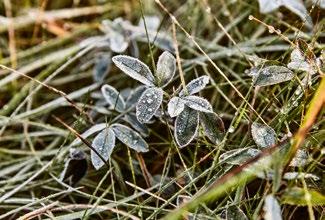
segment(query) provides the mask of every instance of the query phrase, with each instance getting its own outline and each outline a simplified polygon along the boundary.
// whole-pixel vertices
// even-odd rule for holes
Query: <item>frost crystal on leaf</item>
[[[199,123],[199,119],[198,112],[188,107],[185,107],[181,114],[177,116],[176,120],[175,121],[174,135],[177,143],[180,147],[184,147],[190,143],[194,138],[196,135],[198,128]]]
[[[165,86],[172,80],[176,70],[176,60],[172,54],[167,51],[164,51],[160,56],[158,60],[157,67],[156,75],[158,83],[158,85],[163,86]]]
[[[116,137],[123,143],[132,149],[136,150],[138,152],[147,152],[148,150],[148,145],[144,139],[136,132],[126,126],[125,126],[121,124],[114,124],[110,127],[112,128],[114,132]]]
[[[149,88],[145,90],[141,96],[136,106],[136,115],[139,122],[144,123],[148,122],[153,116],[162,103],[163,93],[162,89],[155,87],[151,88]]]
[[[114,133],[111,128],[106,128],[97,135],[94,139],[92,143],[92,146],[97,152],[99,154],[107,161],[109,158],[112,152],[115,145],[115,137]],[[92,163],[96,170],[100,169],[105,163],[102,160],[94,151],[91,151],[91,159]]]
[[[82,132],[81,137],[85,139],[93,134],[106,128],[107,126],[107,124],[105,123],[99,123],[101,124],[97,124],[93,126],[87,130],[83,133]],[[78,145],[83,142],[79,139],[81,138],[77,138],[68,146],[72,147]]]
[[[126,74],[144,84],[148,86],[154,86],[155,79],[154,78],[148,66],[139,60],[135,58],[129,56],[121,55],[117,55],[112,58],[113,61],[115,65],[119,68]]]
[[[258,122],[253,122],[251,128],[251,133],[254,140],[257,145],[262,148],[270,147],[276,143],[276,134],[274,130],[270,127],[263,124],[257,123]]]
[[[176,97],[174,97],[169,101],[167,111],[168,109],[168,115],[169,113],[170,117],[175,117],[179,115],[184,109],[185,105],[184,104],[184,100],[180,99],[182,98]]]
[[[183,98],[184,101],[187,106],[195,110],[202,112],[212,113],[212,107],[210,103],[205,99],[197,96],[188,96]]]
[[[299,49],[294,49],[291,54],[291,61],[292,62],[288,63],[287,67],[291,69],[305,71],[312,75],[316,73],[312,65],[307,62],[304,56]]]
[[[218,144],[222,140],[225,130],[223,122],[221,118],[215,113],[208,113],[200,112],[199,118],[200,116],[200,122],[203,128],[205,134],[210,140],[212,142],[215,144]]]
[[[271,195],[266,196],[264,203],[264,205],[263,209],[265,213],[264,217],[265,219],[266,220],[282,220],[281,212],[281,208],[278,202],[274,196],[270,194]]]
[[[121,94],[113,87],[109,85],[103,85],[101,89],[103,95],[106,101],[115,109],[119,112],[123,112],[125,109],[125,102]]]
[[[268,13],[275,10],[281,6],[282,2],[282,0],[257,0],[259,1],[260,11],[260,12],[266,14],[264,13]]]
[[[148,15],[144,16],[144,17],[146,25],[146,28],[151,31],[157,31],[158,27],[159,29],[160,22],[160,18],[157,16],[149,16]],[[145,30],[144,20],[142,19],[140,19],[138,26],[144,29]]]
[[[111,32],[109,42],[110,42],[110,46],[111,50],[117,53],[121,53],[125,51],[127,48],[129,43],[128,42],[123,34],[116,32]]]
[[[255,67],[250,70],[252,72],[257,72],[257,74],[253,74],[253,82],[255,86],[267,86],[272,85],[291,80],[294,76],[294,73],[289,69],[285,67],[281,66],[268,66],[266,67]]]
[[[197,93],[206,87],[210,80],[209,76],[202,76],[190,81],[186,86],[186,90],[188,91],[181,90],[180,94],[178,95],[182,96],[191,95]]]

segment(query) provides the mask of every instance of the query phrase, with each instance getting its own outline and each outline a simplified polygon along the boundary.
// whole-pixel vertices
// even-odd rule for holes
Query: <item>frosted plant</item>
[[[168,104],[168,112],[171,117],[176,117],[175,124],[174,133],[177,144],[181,147],[188,145],[195,137],[199,126],[200,121],[207,137],[214,143],[219,143],[223,133],[224,129],[223,122],[217,114],[213,112],[211,104],[205,99],[201,97],[193,95],[204,89],[211,79],[207,76],[201,76],[189,82],[186,87],[179,92],[179,96],[172,97]]]
[[[91,159],[93,166],[97,169],[101,168],[110,157],[112,153],[115,146],[115,142],[116,138],[129,147],[139,152],[144,152],[148,151],[148,145],[139,133],[126,126],[119,123],[114,123],[109,126],[105,123],[101,123],[93,126],[82,134],[80,135],[84,139],[96,133],[98,133],[95,137],[92,142],[92,146],[96,151],[91,150]],[[134,107],[134,104],[138,99],[141,93],[144,89],[142,86],[130,92],[130,93],[126,102],[121,94],[113,87],[109,85],[103,85],[101,89],[103,96],[108,104],[114,109],[120,113],[125,113],[123,120],[127,122],[136,130],[140,132],[145,136],[148,134],[148,130],[146,126],[138,122],[135,116],[131,112],[127,112],[127,110]],[[81,143],[81,139],[75,139],[70,145],[71,147],[77,145]]]
[[[260,8],[260,12],[265,14],[273,11],[277,9],[282,6],[283,6],[297,15],[303,20],[308,28],[312,28],[313,27],[313,23],[311,18],[302,0],[258,0]]]
[[[103,82],[105,78],[108,74],[111,68],[111,58],[112,54],[109,50],[108,52],[98,54],[95,58],[95,65],[93,71],[93,78],[95,82]]]
[[[176,67],[176,61],[173,55],[165,50],[159,57],[157,65],[157,69],[154,76],[148,66],[139,60],[133,57],[122,55],[118,55],[113,57],[112,59],[116,66],[122,70],[126,74],[132,78],[135,79],[145,85],[146,87],[145,91],[143,92],[136,105],[136,116],[139,122],[144,123],[148,123],[154,115],[160,106],[162,102],[163,98],[163,88],[170,83],[175,73]]]
[[[267,86],[276,84],[291,80],[294,76],[294,73],[289,69],[287,67],[275,65],[270,65],[270,66],[262,64],[262,65],[257,66],[252,68],[248,71],[248,75],[252,76],[253,84],[256,86]]]
[[[253,122],[251,128],[251,132],[253,139],[258,146],[262,148],[265,148],[270,147],[276,144],[276,134],[274,130],[270,127],[266,125],[255,122]]]
[[[264,205],[263,209],[265,213],[264,215],[264,219],[267,220],[282,220],[281,212],[281,208],[278,202],[274,196],[270,194],[271,195],[266,196],[264,201]]]

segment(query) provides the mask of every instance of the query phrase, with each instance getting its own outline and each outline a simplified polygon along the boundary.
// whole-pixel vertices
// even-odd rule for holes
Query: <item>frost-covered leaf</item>
[[[252,72],[257,72],[257,74],[251,74],[255,76],[253,76],[253,82],[255,86],[267,86],[272,85],[291,80],[294,76],[294,73],[289,69],[285,67],[281,66],[277,66],[273,65],[274,66],[259,67],[255,67],[250,70]]]
[[[151,31],[157,31],[158,27],[159,29],[160,22],[160,18],[157,16],[151,16],[148,15],[144,16],[144,17],[146,25],[146,28]],[[144,31],[145,29],[144,20],[141,18],[139,22],[138,26],[143,28]]]
[[[141,123],[138,121],[136,116],[132,114],[127,114],[126,116],[125,114],[125,119],[135,130],[139,132],[144,136],[148,136],[149,132],[149,131],[146,125]]]
[[[184,109],[185,105],[184,106],[185,101],[178,97],[174,97],[169,101],[167,111],[168,109],[168,115],[169,113],[170,117],[175,117],[179,115]]]
[[[126,101],[126,107],[127,109],[136,104],[143,93],[146,89],[146,87],[144,86],[139,86],[133,90],[129,96]]]
[[[301,167],[306,165],[310,161],[309,158],[307,151],[302,149],[298,149],[295,156],[291,161],[289,165],[290,166],[297,167]]]
[[[312,20],[305,6],[303,1],[301,0],[282,0],[282,5],[284,6],[297,15],[303,20],[308,28],[312,28],[313,24]]]
[[[270,127],[266,125],[255,122],[253,122],[251,128],[251,133],[254,140],[257,145],[262,148],[270,147],[276,143],[276,134],[274,130]]]
[[[100,154],[106,162],[109,158],[115,146],[115,135],[112,129],[111,128],[107,128],[103,130],[93,139],[92,146],[97,152],[99,154]],[[91,154],[91,159],[92,163],[96,170],[100,169],[105,163],[92,149]]]
[[[176,60],[175,58],[170,52],[166,51],[160,55],[158,60],[157,67],[156,76],[158,83],[159,86],[165,86],[173,79],[176,69]]]
[[[116,53],[120,53],[124,52],[127,48],[129,44],[129,43],[125,36],[121,33],[115,32],[115,31],[110,33],[110,39],[109,37],[110,46],[111,50]]]
[[[268,13],[275,10],[281,6],[282,2],[282,0],[258,0],[259,4],[260,12],[266,14],[264,13]]]
[[[197,78],[189,82],[186,86],[186,92],[183,88],[179,94],[181,96],[191,95],[197,93],[206,87],[206,86],[209,82],[210,81],[210,77],[205,75]]]
[[[93,72],[93,77],[95,82],[102,82],[108,74],[111,67],[111,54],[110,52],[99,55],[95,60],[95,66]]]
[[[149,149],[148,145],[144,139],[138,133],[124,125],[120,124],[114,124],[110,127],[112,128],[114,132],[116,137],[123,143],[132,149],[136,150],[138,152],[147,152]]]
[[[129,56],[121,55],[117,55],[112,58],[113,61],[117,67],[121,69],[124,73],[144,84],[150,86],[154,86],[154,84],[155,80],[153,75],[148,66],[139,60],[135,58]]]
[[[199,123],[199,119],[198,112],[188,107],[185,107],[181,114],[178,115],[175,121],[174,135],[177,143],[180,147],[184,147],[190,143],[193,140],[197,133]]]
[[[213,112],[211,104],[205,99],[201,97],[195,96],[188,96],[183,98],[185,105],[186,105],[191,108],[198,111],[203,112],[211,113]]]
[[[234,149],[226,152],[220,155],[219,160],[220,163],[225,163],[235,165],[240,165],[242,164],[248,160],[256,156],[261,152],[260,150],[248,147],[249,148],[244,148]]]
[[[215,113],[208,113],[200,112],[200,122],[203,128],[203,130],[205,134],[210,140],[212,142],[215,144],[219,144],[222,139],[224,135],[225,130],[223,122],[221,118]]]
[[[222,218],[228,220],[248,220],[248,219],[244,212],[238,207],[234,205],[231,205],[223,211],[222,210],[221,217]]]
[[[312,65],[306,61],[305,57],[304,56],[299,49],[294,49],[291,54],[291,61],[287,65],[288,68],[296,70],[305,71],[312,75],[316,73]]]
[[[87,130],[83,133],[82,132],[81,137],[85,139],[93,134],[106,128],[107,126],[107,124],[105,123],[99,123],[101,124],[97,124],[93,126]],[[68,146],[72,147],[78,145],[83,142],[78,138],[77,138]]]
[[[309,178],[314,180],[315,181],[319,181],[320,179],[319,177],[313,174],[309,173],[293,172],[288,172],[283,175],[283,179],[290,180],[305,178],[303,179],[309,179]]]
[[[103,95],[106,101],[115,109],[119,112],[123,112],[125,109],[125,102],[122,96],[115,88],[111,86],[106,84],[107,85],[103,85],[101,89]]]
[[[155,87],[153,87],[145,90],[141,96],[136,106],[136,115],[139,122],[144,123],[148,122],[153,116],[158,108],[159,108],[162,102],[163,96],[163,90],[159,88]]]
[[[278,202],[274,196],[270,194],[265,197],[263,211],[264,209],[265,214],[264,215],[264,219],[267,220],[281,220],[282,218],[281,212],[281,208]]]
[[[317,191],[313,190],[306,190],[302,188],[296,187],[292,187],[294,188],[287,188],[281,198],[281,202],[285,204],[295,205],[302,206],[307,206],[308,204],[306,198],[310,198],[310,202],[312,206],[324,206],[325,204],[325,195],[324,195]]]

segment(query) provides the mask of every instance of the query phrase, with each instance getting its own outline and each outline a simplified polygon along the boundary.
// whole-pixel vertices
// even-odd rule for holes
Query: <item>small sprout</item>
[[[177,143],[181,148],[186,146],[187,145],[193,140],[197,133],[199,123],[199,119],[198,112],[188,107],[185,107],[181,114],[178,115],[175,121],[174,134]]]
[[[264,219],[267,220],[280,220],[282,219],[281,212],[281,208],[278,202],[274,196],[270,194],[271,195],[266,196],[264,201],[264,205],[263,209],[265,213],[264,215]]]
[[[148,145],[142,137],[136,132],[126,126],[125,126],[121,124],[113,124],[111,127],[113,130],[115,134],[116,138],[117,138],[123,143],[132,149],[136,150],[138,152],[147,152],[149,147],[148,146]]]
[[[103,95],[106,101],[115,109],[119,112],[123,112],[125,109],[125,102],[122,96],[115,88],[111,86],[106,84],[107,85],[103,85],[101,89]]]
[[[108,128],[107,128],[103,130],[93,139],[92,146],[97,152],[99,154],[107,161],[109,159],[114,147],[115,147],[115,135],[112,129]],[[92,163],[96,170],[100,169],[105,163],[92,149],[91,154],[91,159]]]
[[[269,66],[263,66],[253,67],[250,71],[249,75],[253,75],[253,84],[256,86],[267,86],[281,83],[287,81],[291,80],[294,76],[294,73],[289,69],[285,67],[281,66],[278,66],[273,65]]]
[[[266,125],[255,122],[253,122],[251,128],[251,133],[254,140],[257,145],[262,148],[266,148],[276,144],[276,134],[274,130],[270,127]]]

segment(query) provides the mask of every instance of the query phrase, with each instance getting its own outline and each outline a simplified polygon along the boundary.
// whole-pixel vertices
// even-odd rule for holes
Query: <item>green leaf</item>
[[[281,199],[281,202],[285,204],[295,205],[302,206],[307,206],[307,202],[306,198],[310,197],[310,202],[312,206],[324,206],[325,204],[325,196],[319,192],[318,192],[314,190],[309,190],[307,191],[302,188],[296,187],[288,189],[287,189],[284,193]],[[307,196],[306,194],[307,192]]]

